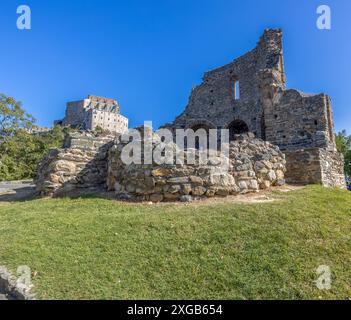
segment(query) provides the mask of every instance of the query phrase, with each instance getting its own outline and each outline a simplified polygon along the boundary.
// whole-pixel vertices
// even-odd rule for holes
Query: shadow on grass
[[[21,202],[33,200],[38,199],[37,194],[34,186],[25,186],[14,189],[10,189],[1,194],[0,192],[0,202]]]

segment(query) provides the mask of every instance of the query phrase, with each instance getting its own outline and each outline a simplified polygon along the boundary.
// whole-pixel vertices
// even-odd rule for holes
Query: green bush
[[[31,134],[22,129],[18,130],[11,136],[1,142],[0,143],[0,181],[7,180],[16,180],[32,178],[35,176],[37,167],[40,161],[48,151],[50,148],[57,148],[62,146],[66,129],[64,129],[59,126],[55,126],[51,131],[35,134]]]
[[[349,177],[351,177],[351,135],[347,135],[346,130],[342,130],[344,131],[338,133],[336,136],[336,143],[338,151],[344,155],[345,161],[345,174]]]

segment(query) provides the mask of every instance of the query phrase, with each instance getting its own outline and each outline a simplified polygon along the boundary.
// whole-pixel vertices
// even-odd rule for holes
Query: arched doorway
[[[241,120],[237,119],[233,121],[228,125],[229,133],[229,140],[231,141],[235,140],[235,135],[239,134],[243,134],[249,132],[249,128],[245,122]]]

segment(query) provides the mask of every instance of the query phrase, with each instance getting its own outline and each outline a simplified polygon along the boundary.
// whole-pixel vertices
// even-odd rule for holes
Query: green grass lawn
[[[197,204],[172,204],[160,205],[132,204],[97,198],[73,199],[45,199],[12,203],[0,203],[0,264],[14,272],[19,265],[28,265],[31,269],[38,299],[299,299],[351,299],[351,192],[311,186],[306,188],[286,193],[274,192],[277,202],[252,204],[235,203]],[[318,277],[316,270],[319,265],[329,265],[332,271],[332,289],[328,291],[318,290],[314,282]]]

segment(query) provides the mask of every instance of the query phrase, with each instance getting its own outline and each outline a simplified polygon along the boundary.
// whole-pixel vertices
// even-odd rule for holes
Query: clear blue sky
[[[1,39],[0,62],[0,91],[22,101],[25,108],[37,118],[39,125],[50,126],[54,119],[63,119],[66,101],[78,100],[92,94],[116,98],[122,106],[122,113],[129,117],[131,126],[140,124],[147,120],[152,120],[155,127],[173,120],[185,107],[192,87],[200,82],[204,72],[227,63],[254,47],[265,28],[282,28],[284,32],[285,63],[289,86],[310,93],[326,92],[333,100],[336,130],[347,129],[351,134],[351,0],[345,0],[148,0],[93,0],[20,0],[0,0],[0,29]],[[332,31],[321,31],[316,28],[316,8],[322,4],[328,4],[332,10]],[[32,30],[19,31],[16,27],[17,5],[28,4],[32,10]]]

